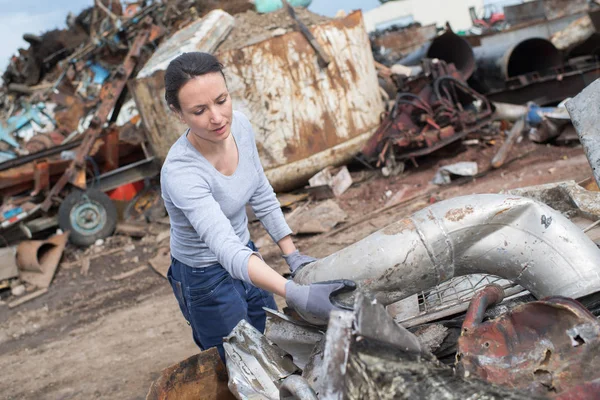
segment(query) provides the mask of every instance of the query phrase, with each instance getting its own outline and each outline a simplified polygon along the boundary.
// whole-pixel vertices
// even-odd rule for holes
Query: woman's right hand
[[[328,321],[330,312],[335,309],[340,309],[331,302],[331,296],[341,293],[352,291],[356,289],[356,283],[350,280],[338,280],[314,283],[309,285],[300,285],[289,279],[285,286],[286,290],[285,298],[288,305],[307,321],[316,325],[325,325]]]

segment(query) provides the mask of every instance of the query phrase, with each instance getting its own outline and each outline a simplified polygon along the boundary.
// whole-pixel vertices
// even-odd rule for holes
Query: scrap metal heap
[[[594,399],[600,386],[600,323],[596,317],[600,312],[599,248],[587,235],[559,212],[535,200],[509,194],[464,196],[435,204],[387,227],[350,246],[300,269],[292,279],[302,284],[338,279],[353,279],[357,284],[357,292],[335,296],[333,301],[342,307],[319,325],[310,324],[293,312],[284,314],[268,309],[267,332],[263,335],[243,320],[224,341],[230,390],[238,398],[286,399],[453,398],[527,399]],[[454,277],[477,273],[493,274],[522,285],[517,293],[497,284],[479,286],[464,315],[455,309],[451,319],[432,317],[427,324],[412,325],[395,320],[389,305],[423,290],[426,298],[434,295],[433,287]],[[600,212],[596,206],[600,193],[588,191],[577,185],[564,184],[559,186],[520,189],[530,195],[551,202],[554,207],[572,216],[578,213],[597,220]]]
[[[394,75],[399,90],[394,104],[391,110],[384,118],[380,126],[362,149],[362,153],[371,160],[376,160],[377,167],[384,165],[392,171],[396,167],[396,162],[411,159],[416,166],[415,157],[425,155],[464,137],[468,134],[479,130],[490,123],[493,110],[491,103],[483,96],[473,90],[465,83],[463,75],[453,65],[438,59],[423,59],[420,68],[407,68],[407,75]],[[418,72],[416,76],[412,76],[414,72]]]
[[[126,84],[150,57],[161,40],[214,8],[224,8],[235,13],[249,10],[253,5],[239,1],[231,2],[179,0],[131,3],[125,6],[115,0],[96,0],[93,6],[83,11],[80,15],[67,17],[67,29],[50,31],[40,36],[24,35],[31,46],[13,57],[3,76],[4,85],[0,90],[0,230],[11,229],[19,225],[27,237],[53,226],[51,221],[32,228],[21,224],[27,219],[46,212],[68,194],[66,184],[84,190],[92,188],[106,192],[125,184],[157,176],[159,165],[154,161],[138,111]],[[9,237],[22,237],[20,233]]]
[[[563,298],[553,298],[518,305],[496,320],[482,322],[486,309],[501,301],[503,296],[502,288],[491,284],[482,290],[472,301],[463,324],[454,366],[443,364],[423,345],[423,338],[395,323],[386,310],[377,300],[362,294],[356,296],[352,311],[333,311],[326,329],[316,341],[308,362],[302,369],[296,362],[296,353],[282,339],[282,335],[273,335],[268,331],[265,337],[245,321],[240,322],[225,340],[230,389],[237,398],[286,399],[364,399],[368,398],[421,399],[454,399],[475,398],[498,399],[593,399],[600,387],[600,375],[597,368],[600,364],[600,322],[578,302]],[[307,326],[270,311],[269,324],[287,325],[287,332],[296,332],[296,339],[309,330]]]

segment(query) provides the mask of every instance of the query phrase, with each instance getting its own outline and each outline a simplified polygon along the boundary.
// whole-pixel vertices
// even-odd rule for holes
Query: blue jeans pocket
[[[214,267],[198,268],[188,268],[188,280],[190,295],[190,305],[192,306],[207,303],[208,304],[222,286],[232,282],[233,278],[231,276],[226,270],[219,266],[212,266]]]
[[[189,323],[189,314],[185,299],[183,292],[182,284],[173,277],[172,272],[170,267],[167,276],[168,280],[171,285],[172,289],[177,300],[181,311],[185,318]]]

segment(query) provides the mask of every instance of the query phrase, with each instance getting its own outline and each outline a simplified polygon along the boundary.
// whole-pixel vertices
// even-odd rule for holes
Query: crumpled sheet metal
[[[545,184],[509,190],[508,194],[526,197],[542,202],[566,215],[580,213],[584,216],[595,219],[600,217],[600,192],[587,190],[579,185],[574,180]]]
[[[596,399],[600,388],[600,322],[582,305],[574,300],[561,297],[554,297],[521,305],[496,319],[481,323],[486,307],[498,300],[493,295],[497,289],[491,284],[473,300],[463,326],[463,332],[459,339],[456,367],[460,375],[467,377],[476,377],[495,384],[526,391],[530,394],[565,399]]]
[[[441,364],[427,351],[415,346],[406,346],[407,343],[418,343],[416,337],[408,331],[395,324],[382,305],[368,297],[358,294],[356,300],[354,312],[346,311],[334,311],[330,318],[325,345],[322,372],[327,376],[322,386],[314,388],[320,399],[437,399],[531,399],[535,397],[528,394],[524,395],[510,389],[494,386],[478,380],[467,380],[455,375],[451,368]],[[379,326],[387,327],[380,330]]]
[[[311,357],[316,343],[324,338],[324,334],[319,328],[302,321],[295,320],[275,310],[265,308],[267,315],[267,321],[264,336],[283,350],[292,355],[294,363],[300,368],[304,369]]]
[[[231,333],[224,340],[224,347],[229,378],[229,389],[239,400],[252,399],[279,399],[279,387],[282,381],[289,376],[299,372],[299,368],[293,363],[291,356],[270,341],[245,320],[241,320]]]
[[[41,288],[48,288],[53,278],[61,258],[69,236],[69,232],[55,235],[45,241],[39,240],[22,241],[17,248],[17,263],[20,270],[20,279],[26,282]]]

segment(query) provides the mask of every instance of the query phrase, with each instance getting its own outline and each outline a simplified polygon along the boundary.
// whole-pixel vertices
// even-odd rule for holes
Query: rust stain
[[[600,358],[598,354],[600,339],[600,323],[587,309],[575,300],[559,297],[554,297],[521,305],[493,320],[482,322],[483,312],[492,301],[482,301],[482,295],[478,300],[474,298],[467,313],[461,335],[458,340],[458,347],[456,367],[460,375],[468,374],[473,377],[482,379],[490,383],[518,389],[535,396],[546,396],[557,399],[579,399],[584,400],[597,398],[598,383],[600,376]],[[481,292],[488,290],[489,286]]]
[[[445,216],[445,218],[451,221],[457,222],[461,220],[467,216],[468,215],[473,213],[474,211],[473,207],[469,206],[464,206],[466,207],[460,208],[452,209],[447,212]]]
[[[497,216],[502,214],[511,209],[510,207],[503,209],[499,211],[495,214],[494,214],[493,218],[495,218]]]
[[[411,219],[404,219],[402,220],[391,224],[384,228],[381,232],[386,235],[396,235],[401,233],[406,230],[415,230],[415,225]]]

